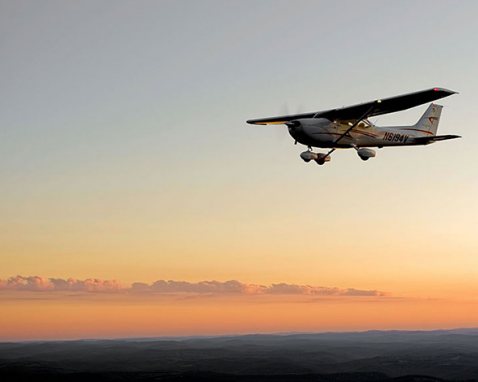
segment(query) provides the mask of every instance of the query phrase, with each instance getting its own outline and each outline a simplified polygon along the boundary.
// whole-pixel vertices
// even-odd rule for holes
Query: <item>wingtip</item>
[[[450,94],[448,95],[459,94],[459,92],[447,89],[445,88],[435,87],[434,86],[433,91],[438,92],[442,92]]]

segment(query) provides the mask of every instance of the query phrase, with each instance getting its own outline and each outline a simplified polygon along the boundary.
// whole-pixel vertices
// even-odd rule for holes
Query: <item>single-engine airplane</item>
[[[461,137],[456,135],[436,135],[442,106],[432,103],[415,125],[407,126],[378,126],[369,121],[369,117],[401,111],[458,93],[456,92],[441,88],[433,88],[426,90],[402,95],[336,109],[275,117],[248,120],[247,123],[258,125],[283,124],[287,126],[289,133],[294,139],[296,144],[300,143],[307,146],[308,150],[301,153],[300,157],[306,162],[315,161],[320,165],[330,161],[332,152],[339,148],[354,148],[361,159],[365,161],[375,156],[377,152],[369,147],[425,145],[439,141]],[[312,151],[312,147],[325,148],[331,149],[325,153],[317,153]]]

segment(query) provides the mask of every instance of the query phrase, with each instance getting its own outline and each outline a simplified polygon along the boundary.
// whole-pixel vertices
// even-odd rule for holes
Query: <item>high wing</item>
[[[384,99],[379,99],[369,102],[355,105],[347,107],[322,111],[282,116],[248,120],[247,123],[259,125],[278,124],[282,124],[293,120],[305,118],[324,118],[332,121],[337,120],[356,120],[360,118],[365,118],[404,110],[426,103],[449,96],[457,93],[447,89],[435,87],[431,89],[421,91],[397,96]]]

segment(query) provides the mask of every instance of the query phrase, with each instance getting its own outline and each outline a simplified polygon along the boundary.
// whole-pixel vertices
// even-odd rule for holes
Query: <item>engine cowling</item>
[[[303,119],[299,119],[286,122],[290,135],[300,142],[305,139],[315,138],[315,134],[318,132],[321,132],[328,128],[332,123],[328,119],[320,118],[307,118]]]
[[[375,150],[368,148],[361,148],[357,150],[357,153],[361,159],[365,161],[376,156],[376,154]]]

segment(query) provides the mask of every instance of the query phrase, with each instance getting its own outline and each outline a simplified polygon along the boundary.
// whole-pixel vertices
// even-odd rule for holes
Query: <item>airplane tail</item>
[[[446,140],[450,139],[461,138],[460,136],[454,135],[436,135],[439,121],[441,113],[443,106],[434,104],[432,103],[425,112],[418,122],[414,125],[414,129],[426,135],[414,138],[415,143],[420,144],[429,144],[438,141]]]
[[[443,106],[432,103],[425,112],[419,120],[414,126],[417,130],[422,131],[425,133],[431,133],[436,136],[439,121],[441,113]]]

